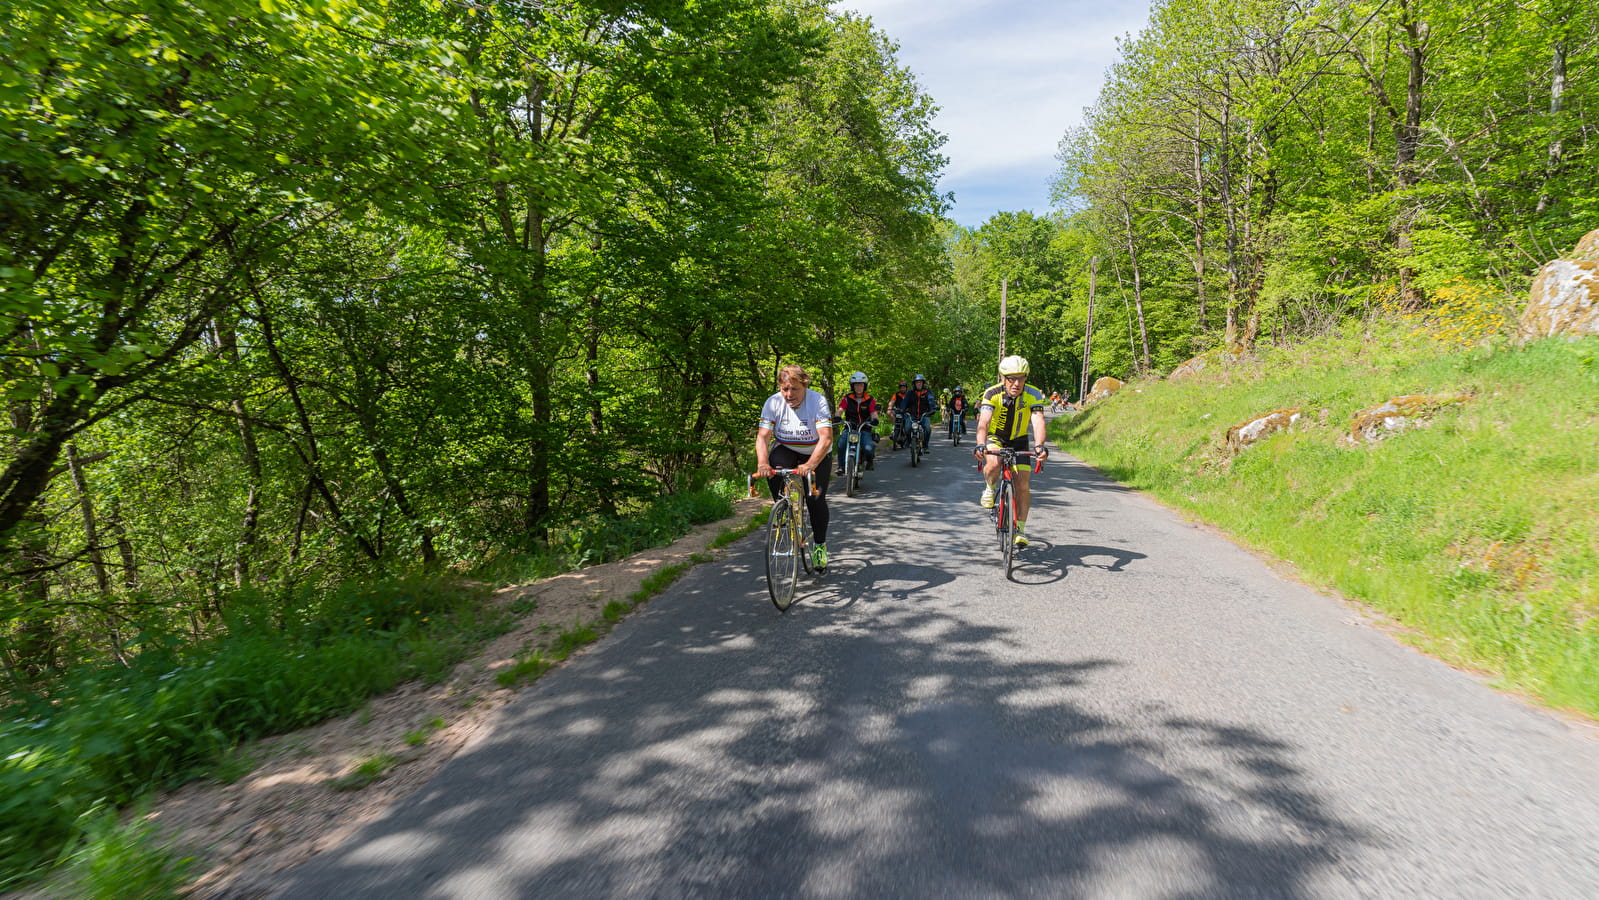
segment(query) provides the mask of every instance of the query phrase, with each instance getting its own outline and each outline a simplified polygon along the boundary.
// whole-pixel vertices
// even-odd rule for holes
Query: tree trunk
[[[1566,18],[1562,17],[1557,24],[1561,34],[1554,42],[1553,50],[1550,113],[1552,125],[1552,134],[1545,166],[1543,184],[1536,210],[1537,215],[1545,213],[1555,201],[1550,191],[1550,184],[1561,168],[1563,157],[1563,140],[1561,128],[1561,115],[1564,109],[1564,97],[1567,84],[1567,45],[1564,39]]]
[[[1151,357],[1141,289],[1141,272],[1137,252],[1135,236],[1131,220],[1130,207],[1124,201],[1122,207],[1133,282],[1133,290],[1138,332],[1142,353],[1139,368],[1140,372],[1148,372],[1151,368]]]
[[[1098,257],[1094,255],[1091,259],[1090,270],[1090,286],[1084,337],[1084,344],[1078,400],[1080,404],[1087,396],[1090,386],[1091,354],[1094,325],[1094,314],[1097,285],[1097,273]]]
[[[1204,234],[1205,212],[1205,196],[1200,133],[1202,111],[1196,107],[1195,116],[1195,129],[1192,141],[1192,157],[1195,186],[1195,210],[1194,225],[1196,290],[1197,300],[1197,326],[1202,333],[1208,326],[1207,315],[1206,275]]]
[[[1425,71],[1424,60],[1429,26],[1416,19],[1416,12],[1409,0],[1400,0],[1401,24],[1406,36],[1403,52],[1407,60],[1407,79],[1406,100],[1402,121],[1396,124],[1396,173],[1403,203],[1396,224],[1396,247],[1400,257],[1399,280],[1400,301],[1404,308],[1415,310],[1426,302],[1422,292],[1414,283],[1415,269],[1406,261],[1413,249],[1413,229],[1419,213],[1417,201],[1408,194],[1420,182],[1416,161],[1421,139],[1422,91]]]
[[[241,454],[248,480],[248,491],[233,563],[234,584],[241,588],[250,582],[251,559],[258,536],[263,480],[259,451],[254,429],[241,395],[234,391],[230,405],[240,437]],[[238,350],[236,331],[232,323],[219,316],[214,323],[220,349],[226,361],[236,372],[242,367]]]
[[[1233,195],[1232,172],[1230,73],[1224,76],[1223,103],[1221,113],[1222,132],[1220,146],[1221,199],[1225,224],[1225,241],[1227,296],[1225,307],[1225,322],[1224,343],[1230,349],[1238,346],[1239,333],[1238,320],[1238,307],[1240,300],[1239,247],[1237,213]]]
[[[78,495],[88,557],[99,595],[107,598],[111,593],[111,587],[105,565],[93,501],[89,491],[81,460],[77,452],[75,444],[69,443],[66,449],[69,470]]]
[[[315,428],[301,394],[299,379],[287,365],[277,345],[272,319],[259,292],[256,297],[263,344],[270,360],[276,369],[294,409],[302,434],[302,441],[291,441],[305,466],[308,488],[322,498],[334,527],[340,532],[353,539],[369,559],[377,560],[381,555],[368,538],[346,522],[340,504],[324,476]]]

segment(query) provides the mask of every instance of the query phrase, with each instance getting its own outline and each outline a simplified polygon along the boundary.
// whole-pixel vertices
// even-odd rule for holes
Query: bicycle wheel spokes
[[[798,581],[799,549],[788,499],[783,496],[774,503],[768,523],[766,549],[766,564],[769,592],[774,605],[780,610],[786,610],[793,601]]]

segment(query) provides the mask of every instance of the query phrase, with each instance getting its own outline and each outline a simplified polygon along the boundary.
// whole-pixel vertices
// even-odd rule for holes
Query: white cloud
[[[950,160],[942,188],[956,192],[956,220],[976,226],[996,209],[1046,210],[1056,147],[1066,130],[1082,123],[1082,110],[1096,100],[1106,69],[1116,60],[1116,39],[1140,31],[1147,21],[1148,0],[1123,3],[1080,0],[1040,3],[1035,0],[841,0],[838,7],[859,10],[900,45],[899,62],[911,69],[941,110],[934,124],[950,138],[943,151]]]

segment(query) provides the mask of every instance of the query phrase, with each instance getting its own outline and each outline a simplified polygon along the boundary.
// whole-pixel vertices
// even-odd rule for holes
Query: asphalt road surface
[[[759,533],[734,545],[728,559],[698,567],[591,649],[525,691],[488,735],[453,759],[430,784],[348,841],[289,874],[283,896],[301,898],[884,897],[1599,897],[1599,738],[1401,645],[1351,607],[1277,575],[1252,555],[1058,452],[1035,482],[1030,547],[1006,582],[969,451],[941,441],[914,470],[905,452],[884,452],[857,499],[833,491],[832,567],[783,615],[767,599]]]

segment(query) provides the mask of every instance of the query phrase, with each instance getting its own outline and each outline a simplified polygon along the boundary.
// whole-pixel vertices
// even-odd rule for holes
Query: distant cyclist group
[[[789,494],[791,476],[806,484],[802,512],[797,496],[792,500],[795,519],[808,518],[813,541],[801,536],[790,553],[806,553],[805,568],[824,573],[829,559],[826,544],[829,519],[827,493],[832,475],[846,475],[846,439],[854,435],[864,470],[875,468],[879,406],[870,393],[867,374],[856,370],[848,378],[848,391],[833,411],[822,393],[811,389],[811,376],[801,365],[787,365],[778,372],[778,390],[762,405],[757,433],[755,478],[766,479],[774,502]],[[973,453],[981,466],[986,485],[978,501],[986,510],[995,508],[996,484],[1004,477],[1006,491],[1014,485],[1014,522],[1007,522],[1007,568],[1010,549],[1028,546],[1025,525],[1030,506],[1029,477],[1032,466],[1011,469],[1017,454],[1040,463],[1046,456],[1044,411],[1055,403],[1028,382],[1028,360],[1014,355],[1000,360],[999,381],[981,392]],[[957,447],[965,432],[969,403],[961,386],[952,387],[935,395],[921,373],[900,384],[887,407],[893,417],[892,444],[895,449],[911,447],[913,465],[917,454],[929,451],[934,411],[943,410],[947,436]],[[836,466],[828,466],[828,456],[836,456]]]

